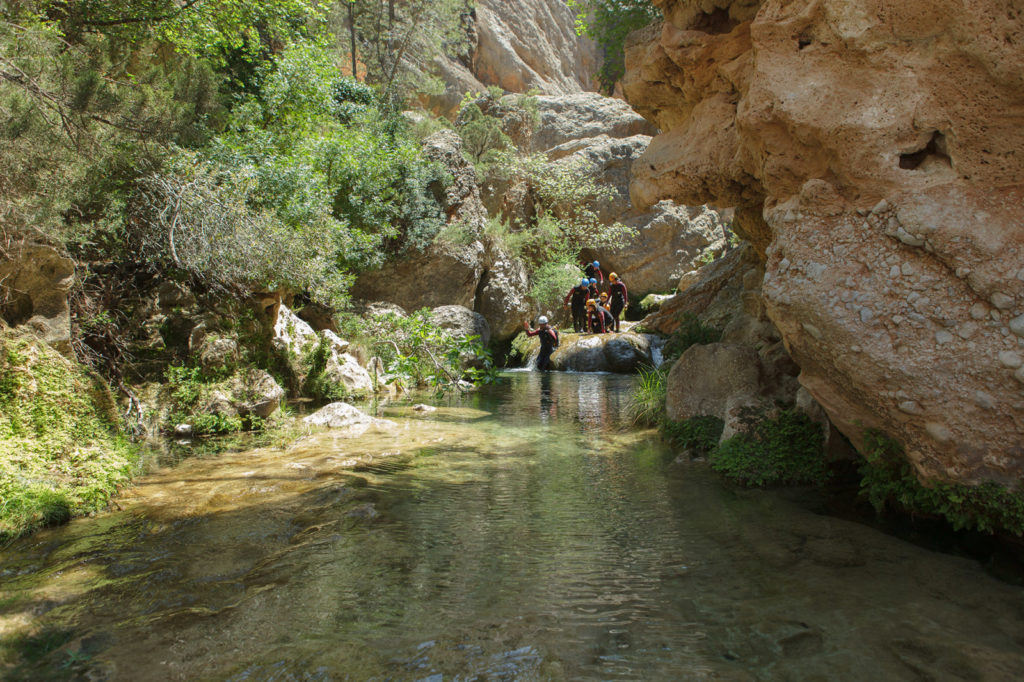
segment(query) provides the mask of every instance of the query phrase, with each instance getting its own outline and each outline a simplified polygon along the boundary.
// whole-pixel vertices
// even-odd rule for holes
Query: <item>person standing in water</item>
[[[538,328],[532,331],[527,321],[523,323],[527,336],[531,337],[539,335],[541,347],[536,364],[538,371],[546,371],[550,370],[550,357],[554,350],[559,344],[558,332],[548,324],[548,319],[545,315],[538,318]]]
[[[573,320],[573,327],[575,332],[580,333],[585,331],[586,327],[586,301],[589,297],[589,279],[582,279],[580,283],[572,288],[564,299],[564,303],[570,306]]]
[[[610,287],[609,285],[610,297],[610,312],[614,321],[614,332],[620,332],[620,319],[623,309],[629,305],[628,292],[626,286],[615,272],[609,274]]]

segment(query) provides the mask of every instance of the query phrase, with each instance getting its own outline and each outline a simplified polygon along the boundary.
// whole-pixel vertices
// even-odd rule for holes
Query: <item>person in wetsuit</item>
[[[607,292],[602,292],[598,301],[597,302],[597,306],[601,312],[604,319],[607,332],[611,333],[614,328],[614,319],[608,307],[608,300],[609,296]]]
[[[605,333],[607,330],[605,314],[610,317],[610,313],[601,308],[594,299],[587,300],[587,315],[588,331],[591,333]]]
[[[535,330],[531,330],[529,324],[524,321],[524,326],[527,336],[540,336],[540,341],[541,347],[536,364],[538,371],[546,371],[550,370],[550,357],[558,343],[558,332],[548,324],[548,319],[545,315],[538,318],[538,328]]]
[[[586,327],[586,301],[589,297],[589,279],[582,279],[580,283],[572,288],[564,299],[564,303],[570,306],[573,320],[573,327],[575,332],[579,333],[585,331]]]
[[[604,282],[603,274],[600,268],[600,263],[596,260],[587,264],[584,269],[585,275],[588,279],[593,278],[600,284]]]
[[[599,298],[599,292],[597,280],[594,278],[589,278],[589,298],[596,300]]]
[[[629,305],[628,292],[626,286],[615,272],[609,274],[610,287],[609,285],[610,299],[610,312],[614,320],[614,332],[620,332],[620,319],[623,309]]]

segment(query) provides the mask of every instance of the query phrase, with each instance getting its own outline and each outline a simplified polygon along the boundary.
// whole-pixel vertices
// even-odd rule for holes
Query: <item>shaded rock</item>
[[[485,318],[489,326],[492,339],[496,341],[505,341],[515,336],[521,328],[522,320],[529,318],[532,311],[525,295],[529,289],[529,281],[525,264],[520,259],[512,257],[499,247],[491,246],[488,250],[488,264],[482,276],[475,302],[475,310]]]
[[[715,343],[704,345],[695,345],[686,350],[672,368],[666,381],[666,411],[669,419],[679,421],[698,416],[715,416],[724,419],[728,416],[727,409],[737,413],[743,403],[755,404],[761,389],[757,352],[746,346]]]
[[[426,157],[441,164],[451,177],[451,182],[443,191],[441,203],[446,213],[449,223],[457,222],[467,227],[477,237],[487,219],[487,212],[482,202],[475,169],[464,155],[462,141],[459,135],[453,130],[440,130],[423,141],[423,152]]]
[[[243,417],[252,415],[264,419],[269,418],[279,407],[285,392],[283,388],[277,384],[273,377],[263,370],[257,369],[247,369],[233,376],[226,384],[228,394],[226,396],[233,411]]]
[[[11,327],[25,327],[42,340],[63,354],[71,354],[71,323],[68,296],[74,281],[75,263],[51,247],[40,245],[23,245],[11,249],[12,259],[0,261],[0,316]]]
[[[529,147],[523,151],[549,151],[554,159],[576,151],[570,144],[587,138],[631,139],[630,145],[640,145],[639,153],[643,152],[652,135],[658,130],[624,101],[604,96],[594,92],[557,96],[540,96],[535,99],[540,120]],[[568,143],[568,147],[556,149]]]
[[[239,357],[238,343],[232,338],[218,338],[211,336],[205,336],[198,351],[200,365],[205,370],[211,370],[219,368],[232,368],[237,364]]]

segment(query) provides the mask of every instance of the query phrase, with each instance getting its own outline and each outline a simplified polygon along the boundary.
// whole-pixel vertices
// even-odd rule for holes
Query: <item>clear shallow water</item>
[[[351,439],[330,433],[309,435],[287,450],[262,450],[191,461],[140,480],[120,501],[122,510],[35,535],[0,553],[0,638],[24,632],[53,637],[38,663],[5,676],[133,680],[354,680],[999,679],[1024,679],[1024,590],[995,581],[971,561],[929,552],[859,525],[813,514],[771,492],[734,490],[701,466],[678,466],[653,433],[629,430],[620,418],[632,379],[623,377],[516,372],[499,383],[421,416],[404,406],[384,410],[397,426]]]

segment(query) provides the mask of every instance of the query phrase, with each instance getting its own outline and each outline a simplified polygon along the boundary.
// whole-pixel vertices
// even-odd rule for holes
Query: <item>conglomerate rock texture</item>
[[[989,480],[1016,486],[1024,474],[1024,134],[1024,6],[1012,0],[657,0],[666,22],[634,34],[628,50],[624,92],[631,103],[662,130],[635,165],[631,196],[640,208],[664,199],[737,208],[735,229],[751,239],[765,261],[764,296],[769,315],[801,370],[800,381],[856,445],[867,428],[878,428],[901,441],[921,478],[974,483]]]

